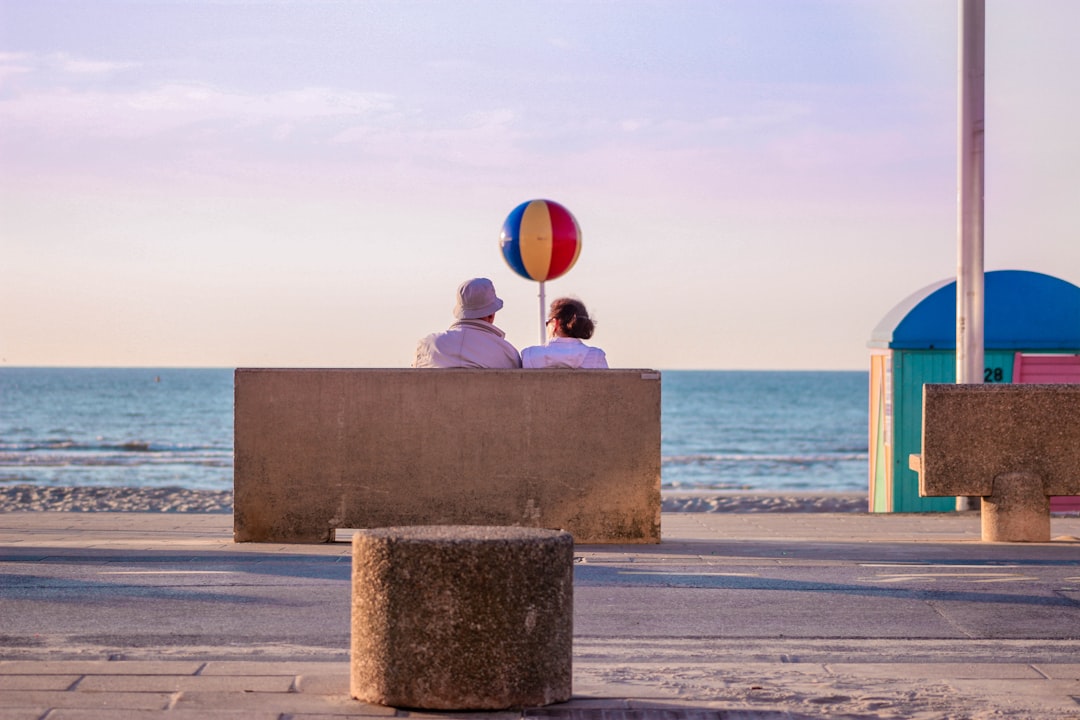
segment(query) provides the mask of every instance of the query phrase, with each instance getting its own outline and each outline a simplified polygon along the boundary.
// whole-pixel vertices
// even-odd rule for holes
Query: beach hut
[[[956,381],[956,279],[946,279],[917,291],[890,310],[874,330],[870,340],[869,508],[874,512],[954,511],[955,498],[919,498],[917,473],[908,467],[908,455],[921,452],[922,386],[926,383],[951,383]],[[984,303],[984,382],[997,383],[1024,382],[1080,382],[1080,287],[1048,275],[1018,269],[985,272]],[[1051,510],[1080,509],[1080,498],[1054,498]]]

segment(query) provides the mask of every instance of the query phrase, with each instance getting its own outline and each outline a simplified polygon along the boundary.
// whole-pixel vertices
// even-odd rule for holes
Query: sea
[[[232,490],[233,414],[233,369],[31,368],[1,367],[0,372],[0,485],[175,487],[214,490]],[[662,372],[662,487],[682,491],[866,491],[868,468],[868,373],[855,371],[678,371]]]

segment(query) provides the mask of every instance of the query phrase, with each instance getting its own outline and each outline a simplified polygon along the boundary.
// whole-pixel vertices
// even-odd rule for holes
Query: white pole
[[[546,325],[545,290],[545,285],[543,281],[540,281],[539,286],[540,320],[540,345],[545,345],[547,340],[546,331]]]
[[[958,384],[982,383],[984,363],[984,154],[985,133],[984,114],[985,64],[985,0],[959,0],[960,19],[959,86],[958,238],[957,297],[956,380]],[[973,500],[963,497],[957,497],[957,510],[972,509]]]

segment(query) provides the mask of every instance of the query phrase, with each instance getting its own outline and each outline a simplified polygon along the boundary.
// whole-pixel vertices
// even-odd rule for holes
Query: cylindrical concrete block
[[[566,532],[520,527],[420,526],[359,530],[353,539],[350,695],[356,699],[389,706],[449,710],[491,710],[543,705],[569,700],[572,692],[573,538]]]
[[[992,542],[1050,542],[1050,515],[1049,498],[1045,495],[1041,477],[1030,473],[1015,472],[1000,475],[994,478],[993,494],[983,498],[981,520],[982,540]]]

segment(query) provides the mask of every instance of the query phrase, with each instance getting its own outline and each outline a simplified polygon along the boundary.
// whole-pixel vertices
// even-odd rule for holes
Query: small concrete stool
[[[350,693],[357,700],[397,707],[448,710],[493,710],[545,705],[570,699],[572,691],[573,539],[568,532],[519,527],[451,526],[419,526],[359,530],[353,538]]]

